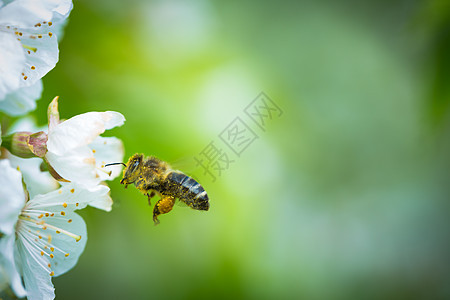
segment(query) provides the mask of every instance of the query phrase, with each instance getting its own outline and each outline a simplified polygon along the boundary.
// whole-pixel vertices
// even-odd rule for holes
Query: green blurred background
[[[259,137],[215,183],[198,170],[192,171],[209,193],[211,205],[209,213],[179,207],[160,217],[161,225],[154,227],[147,199],[131,186],[126,191],[117,179],[110,184],[115,205],[111,213],[88,208],[80,212],[88,226],[89,240],[85,251],[73,271],[54,279],[57,297],[61,299],[186,299],[238,298],[265,299],[437,299],[450,298],[450,206],[449,202],[450,132],[450,1],[210,1],[139,1],[76,0],[60,48],[60,62],[44,79],[44,92],[36,113],[41,123],[45,123],[46,106],[55,95],[60,95],[60,109],[63,119],[88,111],[117,110],[126,116],[126,124],[105,134],[118,136],[125,144],[126,158],[137,152],[155,155],[169,162],[190,161],[238,115],[245,120],[244,108],[263,90],[285,113],[267,124],[266,132],[253,127]]]

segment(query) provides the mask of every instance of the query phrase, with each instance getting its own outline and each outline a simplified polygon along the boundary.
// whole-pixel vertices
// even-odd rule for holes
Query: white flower
[[[12,115],[20,115],[32,110],[36,107],[35,101],[40,95],[42,91],[42,84],[39,80],[47,73],[54,68],[58,60],[58,43],[56,34],[60,31],[62,25],[72,9],[72,0],[20,0],[6,1],[0,0],[0,109]]]
[[[101,112],[90,112],[75,116],[67,120],[60,123],[57,105],[58,98],[55,98],[49,106],[49,124],[47,146],[47,151],[45,158],[53,169],[64,179],[71,182],[82,184],[88,188],[97,186],[101,181],[113,179],[119,175],[121,170],[121,166],[112,166],[104,169],[104,163],[122,161],[124,154],[124,149],[121,140],[114,137],[99,137],[104,131],[122,125],[125,120],[122,114],[113,111]],[[111,208],[112,200],[102,205],[94,206],[109,211]]]
[[[8,160],[0,160],[0,211],[2,215],[0,219],[0,229],[5,234],[0,240],[0,263],[3,267],[13,290],[17,296],[22,297],[26,295],[29,299],[53,299],[55,295],[51,277],[60,275],[71,269],[76,263],[85,246],[87,238],[86,226],[83,220],[74,210],[83,208],[91,202],[108,198],[109,187],[101,185],[92,188],[88,191],[79,185],[72,183],[50,193],[38,195],[27,201],[22,184],[20,172],[11,167]],[[25,290],[22,284],[21,276],[25,285]]]

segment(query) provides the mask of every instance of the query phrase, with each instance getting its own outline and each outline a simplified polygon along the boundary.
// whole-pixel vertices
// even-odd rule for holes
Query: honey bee
[[[190,207],[196,210],[209,210],[209,201],[207,193],[201,185],[194,179],[177,170],[173,170],[169,164],[153,156],[146,157],[142,154],[135,154],[129,158],[128,163],[113,163],[105,165],[106,166],[118,164],[122,164],[126,167],[123,171],[123,177],[120,183],[125,184],[125,188],[130,184],[134,184],[136,188],[148,197],[149,206],[151,203],[151,198],[157,194],[161,197],[155,204],[153,212],[153,220],[155,225],[159,224],[158,216],[170,212],[175,204],[175,200],[178,199]]]

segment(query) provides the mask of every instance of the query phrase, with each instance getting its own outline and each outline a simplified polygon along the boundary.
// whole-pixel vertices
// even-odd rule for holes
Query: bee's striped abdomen
[[[198,210],[209,210],[209,200],[206,192],[202,186],[198,182],[192,178],[178,171],[172,172],[167,175],[167,192],[178,198],[192,208]]]

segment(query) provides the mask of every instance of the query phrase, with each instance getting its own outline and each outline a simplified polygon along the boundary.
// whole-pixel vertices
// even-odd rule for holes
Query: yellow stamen
[[[64,234],[75,239],[77,241],[78,241],[82,238],[80,237],[82,236],[74,234],[68,231],[57,227],[50,224],[44,223],[47,227],[55,230],[56,231]],[[26,216],[20,215],[19,218],[20,219],[32,222],[36,224],[40,225],[41,222],[39,222],[31,218]],[[49,244],[51,241],[51,235],[48,236]]]
[[[32,51],[35,52],[37,51],[37,48],[33,47],[32,47],[25,45],[22,44],[22,45],[24,48]]]

